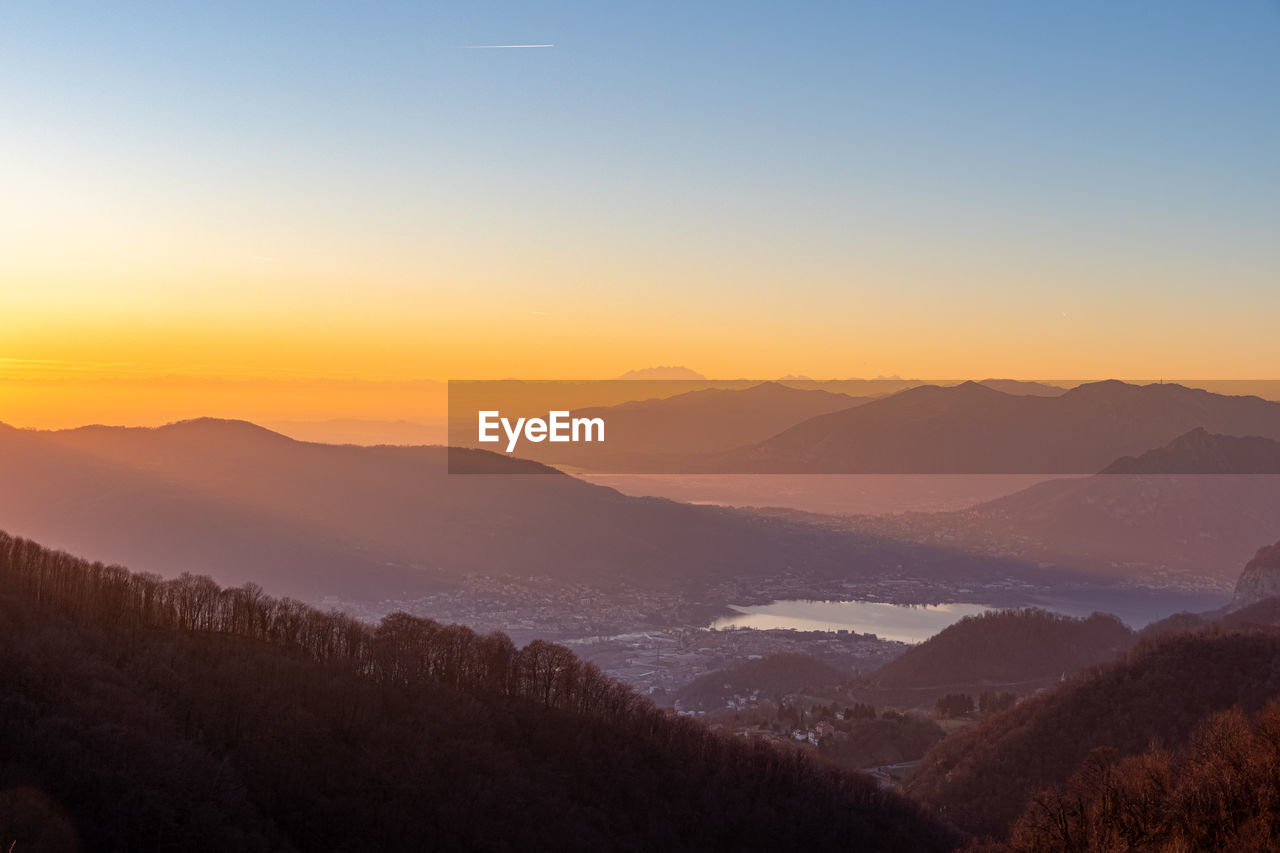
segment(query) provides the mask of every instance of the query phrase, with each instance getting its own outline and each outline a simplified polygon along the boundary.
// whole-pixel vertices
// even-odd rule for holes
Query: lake
[[[784,600],[762,605],[730,606],[737,614],[716,619],[710,627],[714,629],[748,628],[765,630],[774,629],[791,629],[805,631],[829,631],[848,630],[860,633],[872,633],[884,639],[913,643],[922,642],[965,616],[978,614],[993,609],[985,605],[965,603],[952,603],[933,605],[903,605],[866,601],[836,601]]]
[[[845,630],[875,634],[884,639],[913,643],[922,642],[964,617],[999,608],[969,603],[952,603],[932,605],[905,605],[868,601],[804,600],[781,600],[762,605],[730,606],[737,613],[716,620],[709,626],[714,629],[749,628],[764,630],[789,629],[805,631],[832,631]],[[1230,597],[1225,593],[1112,588],[1103,590],[1072,590],[1053,595],[1031,596],[1019,606],[1034,606],[1075,617],[1083,617],[1097,611],[1114,614],[1131,627],[1138,629],[1151,622],[1180,611],[1202,612],[1223,606]]]

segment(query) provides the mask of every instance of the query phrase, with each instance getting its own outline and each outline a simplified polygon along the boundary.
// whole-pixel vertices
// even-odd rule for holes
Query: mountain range
[[[667,366],[663,365],[645,368],[628,370],[616,378],[624,380],[701,380],[707,377],[685,366]]]
[[[1112,380],[1081,385],[1056,396],[1015,395],[972,381],[949,387],[921,385],[857,407],[813,417],[757,444],[689,462],[687,471],[762,473],[1037,474],[1093,474],[1121,458],[1144,453],[1196,428],[1229,435],[1280,439],[1280,403],[1247,396],[1231,397],[1174,384],[1134,385]]]
[[[521,444],[520,454],[540,461],[578,466],[595,471],[621,471],[647,473],[669,471],[687,457],[714,454],[767,439],[789,427],[813,417],[862,405],[875,398],[861,398],[820,390],[803,390],[777,382],[765,382],[745,388],[703,388],[660,398],[630,401],[619,405],[573,409],[573,417],[602,418],[607,425],[604,444]]]
[[[476,421],[480,411],[498,411],[513,421],[519,417],[545,417],[549,410],[571,411],[574,418],[602,418],[607,425],[605,443],[521,443],[516,454],[574,470],[609,473],[671,474],[689,469],[702,469],[732,451],[766,442],[784,431],[820,416],[848,410],[919,385],[908,381],[816,380],[795,377],[776,381],[656,379],[637,375],[628,382],[521,382],[513,380],[451,383],[448,442],[457,446],[483,447],[477,440]],[[1032,381],[990,379],[977,384],[1015,396],[1059,396],[1066,389]],[[308,439],[313,431],[294,435]]]

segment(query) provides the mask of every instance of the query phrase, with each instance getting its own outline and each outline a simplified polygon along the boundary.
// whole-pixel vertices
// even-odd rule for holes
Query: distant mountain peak
[[[705,376],[689,368],[682,366],[657,366],[639,369],[630,370],[616,378],[623,380],[706,380]]]
[[[1080,384],[1066,393],[1076,396],[1093,396],[1097,397],[1148,394],[1212,396],[1211,392],[1202,389],[1189,387],[1175,382],[1155,382],[1144,384],[1139,384],[1116,379],[1108,379]]]
[[[1140,386],[1115,379],[1109,379],[1083,383],[1070,390],[1066,393],[1074,397],[1096,396],[1111,396],[1137,390]]]
[[[751,386],[745,389],[742,389],[741,393],[753,393],[757,394],[772,393],[805,393],[803,390],[792,387],[778,380],[767,380]]]
[[[828,398],[847,398],[852,406],[858,399],[834,392],[821,389],[807,388],[798,388],[780,380],[767,380],[740,390],[730,391],[728,393],[745,396],[770,397],[793,397],[797,399],[807,397],[811,399]]]
[[[990,398],[1000,396],[1011,396],[1004,392],[972,380],[967,380],[958,384],[946,385],[928,384],[920,385],[905,389],[894,396],[906,396],[913,395],[920,396],[929,395],[944,396],[954,398]]]
[[[164,437],[194,446],[202,444],[215,445],[229,445],[240,444],[245,446],[294,443],[295,439],[246,420],[210,417],[199,417],[177,421],[154,427],[134,427],[99,425],[89,425],[53,433],[69,436],[80,435],[99,435],[109,440],[135,438],[149,435]]]
[[[218,433],[226,434],[233,433],[245,435],[250,434],[266,435],[288,440],[286,437],[267,428],[243,419],[236,419],[209,417],[200,417],[172,422],[155,428],[159,432],[177,432]]]
[[[1067,389],[1060,386],[1035,381],[995,378],[982,379],[980,384],[993,389],[1019,396],[1061,396]]]

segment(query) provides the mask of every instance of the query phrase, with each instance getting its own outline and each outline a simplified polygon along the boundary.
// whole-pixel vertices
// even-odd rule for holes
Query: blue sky
[[[898,340],[934,334],[951,319],[1016,326],[1110,311],[1131,326],[1142,318],[1223,341],[1265,329],[1257,315],[1280,309],[1280,5],[1270,1],[907,2],[832,3],[300,3],[8,4],[0,10],[0,175],[20,189],[0,211],[12,245],[0,274],[32,286],[9,304],[37,327],[74,304],[133,304],[117,324],[153,312],[272,313],[306,295],[325,318],[351,314],[353,291],[403,314],[444,302],[465,327],[517,306],[498,326],[508,336],[531,315],[563,317],[565,328],[607,326],[623,314],[651,324],[679,309],[689,322],[662,339],[655,361],[698,355],[697,332],[734,300],[750,303],[732,322],[775,317],[788,341],[810,329],[815,349],[788,344],[785,369],[823,373],[835,330],[815,303],[854,317],[922,316],[899,329]],[[1243,349],[1213,372],[1244,374],[1267,350]],[[422,359],[474,358],[458,340]],[[1094,344],[1123,351],[1120,321]],[[474,45],[531,43],[553,48],[475,51]],[[1036,340],[1011,334],[1006,360]],[[900,352],[883,358],[885,373],[905,370]],[[246,259],[277,265],[266,280]],[[1174,339],[1153,335],[1142,345],[1168,348]],[[636,347],[616,356],[626,368],[640,355]]]

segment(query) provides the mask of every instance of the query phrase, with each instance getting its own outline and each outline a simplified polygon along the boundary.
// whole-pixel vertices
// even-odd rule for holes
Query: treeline
[[[1066,784],[1095,749],[1112,750],[1118,759],[1142,754],[1155,741],[1178,750],[1211,715],[1238,707],[1248,714],[1258,713],[1269,700],[1280,695],[1280,630],[1265,628],[1233,630],[1211,627],[1142,643],[1113,662],[1090,669],[1054,689],[1031,698],[952,735],[930,751],[907,783],[909,791],[966,830],[1002,839],[1030,801],[1042,791]],[[1164,794],[1153,798],[1152,808],[1175,808],[1176,802],[1158,802]]]
[[[963,618],[878,670],[871,681],[881,689],[978,686],[985,684],[1011,684],[1061,676],[1112,658],[1130,643],[1133,632],[1112,615],[1096,613],[1087,618],[1074,618],[1033,607],[991,611]]]
[[[428,682],[467,692],[488,692],[533,700],[542,705],[607,719],[626,720],[638,714],[654,714],[650,705],[628,687],[604,676],[594,664],[581,661],[566,647],[539,640],[517,650],[507,636],[498,632],[482,636],[464,626],[443,624],[404,613],[391,614],[374,627],[338,611],[322,611],[294,599],[270,597],[254,584],[224,589],[208,577],[183,574],[174,580],[89,561],[0,533],[0,571],[41,604],[114,632],[134,632],[144,629],[218,632],[298,650],[320,663],[338,663],[379,682],[406,686]]]
[[[1273,701],[1252,721],[1239,708],[1215,714],[1198,729],[1186,746],[1178,750],[1152,749],[1138,755],[1121,758],[1111,749],[1095,749],[1066,785],[1057,786],[1036,796],[1013,826],[1009,843],[987,847],[990,853],[1122,853],[1129,851],[1232,851],[1236,853],[1265,853],[1275,850],[1280,836],[1280,701]]]
[[[876,850],[948,850],[958,843],[958,834],[902,797],[882,790],[868,777],[840,772],[770,746],[717,736],[695,722],[670,718],[562,647],[542,642],[517,650],[508,639],[396,613],[374,626],[245,587],[224,590],[204,577],[162,579],[85,561],[0,534],[0,837],[0,846],[23,850],[580,850],[831,849],[856,838]]]

